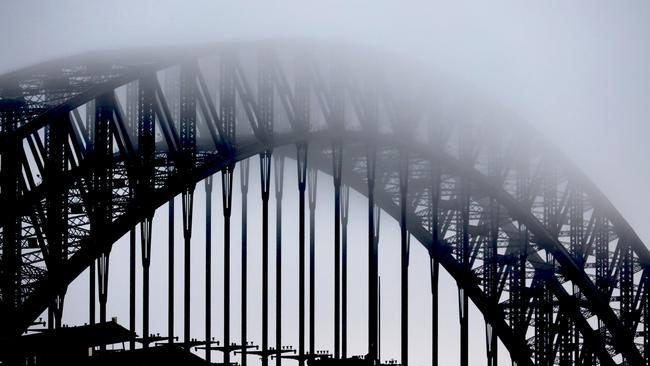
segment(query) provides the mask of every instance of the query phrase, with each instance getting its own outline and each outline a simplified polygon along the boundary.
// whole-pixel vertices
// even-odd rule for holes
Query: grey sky
[[[650,109],[650,3],[646,1],[538,1],[443,2],[425,1],[156,1],[4,1],[0,8],[0,73],[30,64],[87,50],[226,40],[288,37],[337,39],[376,46],[432,69],[477,91],[520,116],[539,130],[592,178],[646,242],[650,242],[647,208],[650,204],[647,183],[650,179],[650,145],[646,142],[650,132],[647,120]],[[452,362],[457,355],[456,300],[451,282],[447,279],[445,316],[450,334],[441,333]],[[165,284],[161,282],[151,290],[163,302],[158,310],[154,309],[152,323],[162,323],[166,309],[164,297]],[[120,281],[126,279],[125,271],[113,265],[111,275],[115,277],[111,291],[119,291]],[[484,347],[482,324],[471,332],[477,349]],[[126,321],[126,302],[110,306]],[[71,297],[85,290],[85,278],[70,289]],[[387,356],[398,357],[397,347],[383,345]],[[322,190],[331,189],[331,178],[322,175]],[[423,264],[414,264],[414,273],[425,273],[429,269]],[[398,319],[386,320],[387,332],[399,325]],[[415,364],[427,363],[428,351],[422,351]],[[429,279],[414,285],[427,293]],[[397,236],[394,230],[386,223],[386,237]],[[115,258],[127,249],[123,243],[116,248]],[[219,303],[213,315],[220,325]],[[202,229],[196,229],[196,239],[201,242]],[[428,330],[413,330],[426,338]],[[153,260],[163,264],[166,259],[162,256]],[[75,315],[87,311],[84,304]],[[197,216],[201,213],[202,204],[197,204]],[[257,171],[257,162],[253,160],[251,168]],[[289,319],[285,329],[294,329]],[[197,332],[203,327],[197,322],[194,327]],[[294,167],[289,163],[286,170],[293,172]],[[419,309],[427,314],[424,302]],[[326,325],[329,317],[318,320]],[[286,177],[287,185],[296,180]],[[259,193],[253,186],[251,196]],[[84,320],[85,313],[74,318]],[[214,205],[221,205],[218,195]],[[215,242],[221,237],[217,229]],[[164,235],[157,244],[163,245]],[[200,277],[200,267],[194,278]]]

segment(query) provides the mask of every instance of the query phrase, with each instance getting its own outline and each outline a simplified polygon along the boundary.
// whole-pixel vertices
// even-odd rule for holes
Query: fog
[[[242,40],[289,38],[338,40],[379,48],[398,58],[408,60],[468,87],[532,125],[587,174],[614,204],[646,243],[650,243],[647,208],[650,204],[647,183],[650,179],[650,146],[647,142],[650,130],[647,118],[650,113],[650,3],[646,1],[543,1],[438,2],[428,1],[222,1],[3,1],[0,8],[0,74],[38,62],[91,50]],[[457,362],[456,298],[451,279],[445,278],[443,293],[449,296],[441,312],[448,311],[445,327],[450,333],[441,330],[441,346],[450,352],[442,361]],[[70,288],[66,311],[74,313],[75,306],[84,314],[78,316],[66,314],[67,319],[86,320],[86,295],[80,295],[87,281],[85,275]],[[414,325],[412,358],[415,365],[426,364],[430,353],[427,349],[428,330]],[[484,350],[482,317],[475,310],[471,315],[478,323],[472,325],[472,344],[477,364]],[[155,331],[166,331],[162,323],[166,312],[165,297],[160,293],[161,309],[155,310],[157,301],[152,301],[152,322]],[[120,290],[120,279],[126,279],[126,261],[122,270],[111,266],[112,294]],[[127,296],[124,292],[124,303],[111,303],[109,307],[127,323]],[[398,241],[397,224],[385,221],[382,233]],[[395,345],[381,344],[385,358],[399,357],[399,348]],[[428,290],[428,276],[426,281],[415,283],[412,292]],[[215,336],[220,336],[220,313],[215,310]],[[251,175],[251,196],[257,199],[256,178]],[[387,322],[388,332],[399,329],[397,320]],[[292,323],[286,323],[287,344],[291,343]],[[220,186],[215,186],[215,206],[220,206]],[[198,319],[193,328],[199,338],[203,328]],[[426,264],[413,264],[415,272],[428,270]],[[238,328],[238,314],[233,312],[232,328]],[[250,304],[251,323],[255,322],[256,308]],[[363,205],[363,197],[355,197],[350,204]],[[157,286],[164,292],[163,280],[151,290],[155,299]],[[201,198],[197,198],[197,216],[202,214]],[[127,250],[126,245],[119,244],[115,256]],[[296,210],[289,199],[284,212]],[[195,238],[201,243],[202,228],[197,228]],[[213,295],[219,304],[221,292],[216,287]],[[216,243],[222,237],[218,228],[213,237]],[[331,190],[331,183],[322,183],[323,191]],[[319,318],[325,328],[331,317]],[[251,169],[256,172],[258,161],[252,160]],[[202,305],[197,305],[196,317],[202,314]],[[76,297],[84,305],[70,305]],[[362,229],[357,240],[366,240]],[[357,326],[359,334],[363,334],[363,323]],[[331,178],[323,175],[320,181],[329,182]],[[165,224],[164,214],[159,216],[160,224]],[[232,231],[239,232],[236,219]],[[357,339],[360,349],[366,340]],[[220,274],[218,261],[213,270]],[[153,262],[165,263],[163,256]],[[333,212],[323,204],[323,212]],[[286,170],[294,174],[291,163]],[[391,260],[383,254],[382,261]]]

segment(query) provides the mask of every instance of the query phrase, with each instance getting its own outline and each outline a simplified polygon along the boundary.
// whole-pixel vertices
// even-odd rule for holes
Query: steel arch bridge
[[[196,184],[204,180],[208,198],[212,191],[212,175],[221,172],[224,222],[224,288],[229,293],[232,194],[241,194],[244,232],[250,156],[259,156],[262,211],[262,238],[247,238],[262,248],[262,299],[261,350],[256,353],[267,366],[270,356],[282,356],[281,330],[274,329],[276,346],[269,342],[269,264],[269,198],[275,194],[277,225],[281,225],[283,188],[299,190],[299,212],[291,212],[299,232],[299,341],[297,359],[301,365],[315,357],[312,333],[306,336],[306,298],[313,299],[313,282],[308,287],[306,271],[313,267],[314,231],[334,231],[335,283],[334,359],[347,358],[347,237],[350,188],[367,196],[368,238],[368,359],[377,361],[378,331],[379,215],[382,211],[400,222],[401,233],[401,305],[407,310],[410,236],[426,248],[430,256],[433,314],[437,314],[439,265],[453,276],[459,287],[461,364],[468,365],[468,304],[470,299],[486,319],[487,363],[496,365],[498,337],[516,364],[649,365],[648,328],[649,251],[632,229],[592,182],[530,128],[517,123],[500,110],[474,97],[447,89],[377,52],[332,44],[311,45],[299,42],[249,42],[162,50],[98,52],[52,61],[0,76],[0,199],[2,203],[0,318],[4,338],[22,334],[42,312],[49,310],[51,328],[60,327],[67,286],[88,267],[98,278],[96,290],[91,280],[92,297],[98,292],[100,321],[106,321],[109,257],[113,243],[131,231],[131,330],[135,330],[135,228],[140,225],[143,281],[143,345],[147,348],[152,219],[156,209],[167,203],[173,218],[173,197],[182,195],[184,266],[184,325],[181,345],[211,344],[211,318],[207,315],[205,342],[189,339],[190,250],[212,250],[191,244],[193,196]],[[318,169],[334,177],[334,228],[323,228],[314,224],[316,173]],[[224,363],[229,364],[232,350],[247,351],[245,298],[240,344],[231,346],[229,312],[223,325]],[[401,311],[401,364],[408,365],[408,311]],[[295,161],[299,182],[283,182],[284,157]],[[173,283],[170,279],[169,342],[174,342]],[[432,353],[437,356],[437,316],[433,317]],[[242,173],[241,187],[232,186],[236,166]],[[281,229],[273,252],[281,259]],[[210,308],[211,289],[208,281],[205,305]],[[207,279],[212,266],[207,258]]]

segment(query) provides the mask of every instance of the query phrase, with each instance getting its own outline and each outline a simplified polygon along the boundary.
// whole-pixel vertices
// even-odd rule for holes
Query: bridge
[[[410,65],[376,51],[343,45],[284,41],[231,43],[179,48],[95,52],[47,62],[0,76],[0,163],[1,241],[0,314],[3,364],[21,364],[41,341],[28,334],[41,314],[48,313],[46,329],[38,330],[44,337],[65,334],[81,343],[88,333],[105,340],[90,344],[97,358],[108,353],[109,338],[124,333],[128,343],[122,352],[143,357],[166,344],[180,352],[200,348],[198,362],[211,363],[213,351],[222,353],[224,366],[256,356],[264,366],[297,361],[299,365],[354,362],[381,363],[380,354],[380,218],[397,221],[399,228],[399,284],[400,318],[400,364],[409,365],[409,281],[430,281],[432,365],[439,364],[438,289],[440,266],[455,279],[458,289],[461,366],[469,365],[469,320],[486,322],[487,364],[497,365],[499,340],[517,365],[650,365],[648,300],[650,253],[631,227],[591,181],[535,131],[498,108],[469,94],[445,88]],[[168,311],[167,335],[150,335],[150,274],[153,230],[168,232],[169,265],[167,283]],[[126,330],[108,320],[109,261],[114,243],[126,234],[129,238],[129,263],[111,263],[129,271],[129,319]],[[316,263],[315,242],[319,232],[335,233],[328,248],[333,254],[333,324],[314,325]],[[298,313],[281,312],[287,300],[268,292],[282,289],[283,236],[290,230],[298,231]],[[90,272],[90,325],[70,328],[61,324],[68,286],[85,271]],[[367,293],[367,350],[360,356],[349,352],[348,297],[351,290]],[[192,338],[192,252],[205,253],[205,298],[205,326],[203,339]],[[317,178],[327,173],[333,186],[333,228],[315,221]],[[358,266],[347,257],[350,246],[364,246],[367,283],[363,289],[349,287],[350,271]],[[213,178],[221,179],[223,238],[211,237]],[[426,278],[408,278],[412,244],[424,247],[431,274]],[[350,212],[358,209],[365,218],[366,242],[348,242]],[[223,318],[218,322],[211,318],[214,272],[223,280]],[[315,341],[315,328],[332,326],[334,350],[322,353]],[[240,320],[231,316],[231,283],[236,275],[241,286]],[[205,244],[192,239],[194,215],[206,215]],[[282,210],[282,201],[288,190],[298,194],[298,211]],[[213,268],[212,243],[223,241],[223,268]],[[248,221],[248,199],[261,203],[261,223]],[[261,288],[247,288],[250,266],[261,267]],[[194,192],[203,189],[207,200],[204,213],[194,212]],[[231,271],[231,246],[241,248],[241,273]],[[252,263],[246,256],[249,246],[261,248],[261,262]],[[174,214],[182,212],[182,238],[174,238]],[[298,329],[281,329],[282,317],[298,317]],[[260,291],[261,306],[250,307],[246,296],[251,291]],[[248,310],[261,311],[261,324],[247,324]],[[298,343],[288,348],[281,340],[287,333],[297,333]],[[350,205],[350,193],[364,195],[368,205]],[[164,229],[154,227],[154,215],[169,216]],[[470,300],[484,319],[469,319]],[[247,236],[249,225],[262,226],[259,237]],[[259,179],[260,192],[248,192],[251,178]],[[231,225],[233,211],[241,215],[241,228]],[[287,169],[295,169],[296,180],[284,179]],[[182,261],[183,272],[174,274],[175,260]],[[183,297],[183,310],[174,307],[175,297]],[[184,254],[181,259],[172,254],[179,244]],[[173,328],[177,317],[183,319],[183,329]],[[173,282],[180,275],[184,281],[180,289]],[[241,337],[230,336],[235,327],[241,329]],[[142,309],[142,319],[136,319],[136,309]]]

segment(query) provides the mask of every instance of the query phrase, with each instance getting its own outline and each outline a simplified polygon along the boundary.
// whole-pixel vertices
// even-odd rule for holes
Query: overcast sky
[[[451,2],[421,1],[171,1],[167,0],[127,1],[5,1],[0,12],[0,25],[3,35],[0,39],[0,72],[56,57],[88,50],[147,45],[283,37],[316,37],[360,42],[391,50],[402,57],[416,59],[441,73],[463,81],[502,103],[542,130],[592,177],[646,241],[650,241],[645,210],[650,202],[645,183],[650,177],[647,137],[650,102],[650,4],[646,1],[529,1]]]
[[[4,1],[0,8],[0,73],[38,62],[87,50],[242,39],[303,38],[339,39],[379,47],[406,59],[413,60],[453,80],[458,80],[494,100],[532,124],[588,174],[622,213],[645,242],[650,242],[649,208],[650,154],[648,115],[650,106],[650,2],[644,1],[479,1],[475,2],[397,1],[161,1]],[[455,299],[451,299],[450,309],[455,308]]]

